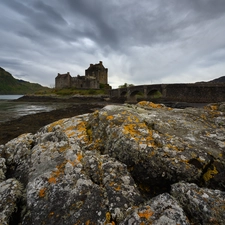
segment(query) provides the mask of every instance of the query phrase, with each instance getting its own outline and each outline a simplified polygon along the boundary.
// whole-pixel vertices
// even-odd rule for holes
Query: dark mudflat
[[[29,115],[24,116],[17,119],[5,122],[0,124],[0,145],[6,143],[12,139],[24,133],[35,133],[42,127],[48,124],[63,118],[66,118],[92,112],[96,109],[102,108],[104,106],[100,104],[81,104],[79,105],[75,105],[67,108],[54,110],[50,112],[45,112]]]
[[[35,133],[42,127],[48,124],[63,118],[66,118],[92,112],[96,109],[100,109],[105,105],[110,104],[110,101],[106,102],[103,97],[83,97],[61,98],[45,96],[24,96],[16,101],[35,102],[68,102],[81,103],[64,109],[60,109],[54,110],[50,112],[46,112],[29,115],[21,117],[17,119],[5,122],[0,124],[0,145],[6,143],[12,139],[24,133]],[[200,104],[190,103],[168,103],[168,102],[164,105],[175,108],[198,107],[204,107]],[[117,104],[123,103],[122,99],[121,102],[117,99],[111,100],[111,104],[113,102]]]

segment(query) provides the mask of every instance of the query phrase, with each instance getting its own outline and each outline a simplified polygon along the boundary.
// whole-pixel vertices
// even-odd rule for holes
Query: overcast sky
[[[47,0],[5,0],[0,2],[0,66],[9,72],[15,77],[47,86],[54,86],[55,77],[60,73],[70,72],[71,76],[83,75],[91,62],[95,64],[102,60],[104,66],[108,69],[109,83],[114,89],[123,83],[136,84],[177,83],[190,83],[200,81],[208,81],[225,75],[225,0]]]

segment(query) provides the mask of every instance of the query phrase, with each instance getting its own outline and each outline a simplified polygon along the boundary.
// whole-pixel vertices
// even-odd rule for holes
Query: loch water
[[[22,102],[12,101],[19,98],[23,96],[19,95],[0,95],[0,123],[4,122],[18,118],[22,116],[33,114],[41,112],[48,112],[57,109],[65,107],[68,107],[68,103],[60,103],[40,102]]]

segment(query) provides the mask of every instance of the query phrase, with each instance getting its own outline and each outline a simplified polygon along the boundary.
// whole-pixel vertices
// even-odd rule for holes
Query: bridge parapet
[[[133,102],[137,101],[137,95],[141,95],[142,98],[147,100],[151,98],[151,94],[157,91],[161,93],[161,97],[165,100],[172,101],[195,102],[200,102],[204,103],[217,102],[225,101],[225,83],[207,83],[201,82],[203,83],[192,83],[170,84],[162,84],[146,85],[130,86],[132,87],[114,89],[110,90],[110,96],[113,97],[122,98],[126,97],[127,101],[131,101]]]

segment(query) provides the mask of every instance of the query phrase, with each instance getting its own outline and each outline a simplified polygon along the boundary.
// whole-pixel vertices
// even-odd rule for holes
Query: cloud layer
[[[74,77],[78,74],[82,75],[90,63],[97,63],[101,60],[109,70],[109,83],[115,88],[124,83],[141,84],[185,82],[207,81],[225,75],[225,66],[224,62],[225,54],[225,0],[214,1],[208,0],[143,0],[139,1],[133,0],[113,1],[91,0],[51,0],[47,1],[35,0],[11,1],[1,1],[0,6],[1,11],[0,18],[0,44],[1,48],[0,61],[0,66],[12,73],[15,77],[53,87],[57,73],[70,72]]]

